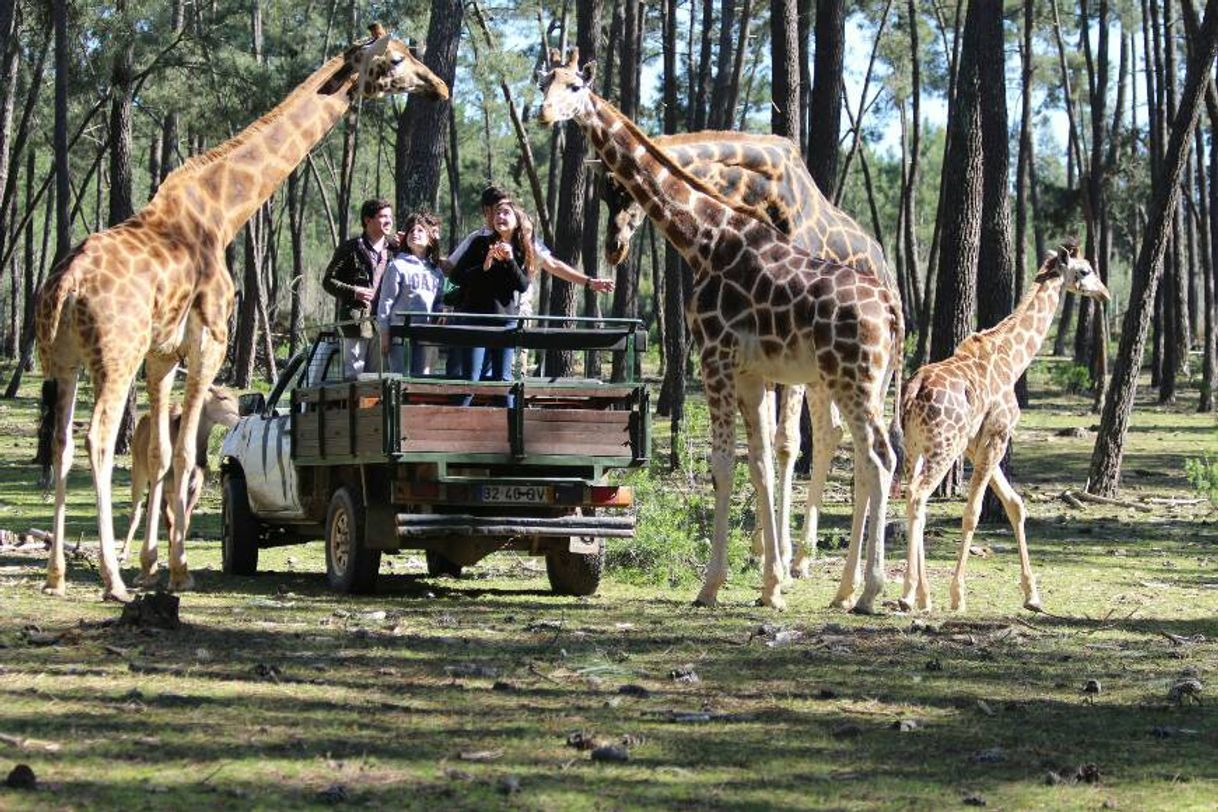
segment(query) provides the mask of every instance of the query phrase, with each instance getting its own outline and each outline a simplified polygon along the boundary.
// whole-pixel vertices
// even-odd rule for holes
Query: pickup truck
[[[374,592],[382,554],[407,550],[424,550],[430,576],[455,575],[496,550],[513,549],[545,557],[550,586],[558,594],[589,595],[597,589],[605,560],[605,539],[629,540],[634,534],[631,487],[610,483],[608,473],[645,464],[651,443],[647,390],[634,372],[647,335],[634,320],[528,317],[509,327],[487,324],[493,317],[479,317],[480,325],[439,324],[404,317],[390,327],[391,343],[408,357],[415,341],[451,353],[471,345],[540,351],[624,352],[628,380],[616,384],[593,378],[525,378],[518,362],[512,381],[498,382],[367,372],[350,381],[343,378],[341,327],[323,330],[309,348],[288,361],[269,395],[243,395],[239,423],[226,435],[222,450],[222,564],[225,574],[256,574],[260,548],[325,539],[327,580],[334,589],[349,593]],[[472,394],[472,405],[458,405]]]

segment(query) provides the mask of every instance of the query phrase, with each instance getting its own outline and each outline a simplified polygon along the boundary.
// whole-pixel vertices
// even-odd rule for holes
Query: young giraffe
[[[420,91],[434,98],[447,98],[447,86],[413,57],[406,46],[374,25],[373,36],[327,62],[274,109],[233,139],[187,162],[168,177],[147,206],[124,223],[86,238],[56,267],[40,291],[35,316],[41,370],[56,388],[53,464],[56,482],[56,506],[45,593],[65,595],[64,533],[66,481],[73,454],[71,430],[79,369],[86,366],[95,386],[95,404],[86,442],[95,483],[105,599],[128,600],[115,553],[111,508],[111,486],[114,441],[127,393],[142,360],[146,363],[149,414],[153,415],[150,460],[150,504],[160,504],[162,480],[169,467],[168,402],[176,366],[184,361],[187,371],[181,429],[173,452],[175,528],[170,544],[170,589],[183,590],[193,586],[184,554],[185,508],[203,396],[223,360],[235,291],[224,262],[224,248],[247,220],[359,96],[375,97],[390,93]],[[151,510],[141,560],[143,581],[155,579],[157,510]]]
[[[850,216],[833,205],[819,190],[794,142],[782,136],[707,131],[655,137],[651,140],[690,174],[713,187],[727,202],[750,209],[754,216],[787,235],[793,244],[818,257],[832,260],[881,277],[898,300],[900,295],[881,248]],[[784,566],[794,578],[807,577],[809,564],[816,551],[820,511],[830,464],[843,435],[843,424],[827,392],[812,386],[806,391],[814,443],[802,541],[793,551],[790,532],[791,490],[799,437],[799,410],[806,392],[803,384],[782,387],[775,440],[777,467],[777,513],[778,543]],[[639,203],[631,201],[620,210],[606,236],[606,258],[614,266],[626,260],[632,236],[647,215]],[[893,335],[892,353],[903,352],[903,324],[901,335]],[[760,526],[754,536],[754,552],[761,552]],[[900,374],[894,376],[899,401]],[[899,429],[894,420],[890,440]]]
[[[994,327],[966,337],[950,358],[922,367],[908,383],[902,407],[907,477],[908,558],[901,604],[906,610],[931,608],[923,542],[928,498],[963,452],[974,465],[962,522],[963,538],[950,592],[952,609],[964,609],[964,572],[981,507],[981,499],[988,482],[1002,502],[1018,542],[1025,609],[1040,610],[1040,598],[1031,570],[1025,535],[1023,502],[999,466],[1020,415],[1013,386],[1035,357],[1054,318],[1063,288],[1106,303],[1110,294],[1072,241],[1047,257],[1034,278],[1035,286],[1013,313]]]
[[[584,130],[610,173],[645,210],[694,269],[694,287],[685,311],[692,332],[701,347],[701,369],[712,422],[712,471],[717,496],[712,557],[697,603],[712,606],[726,577],[726,538],[733,463],[735,410],[740,408],[748,435],[750,476],[757,491],[764,543],[762,604],[781,608],[781,569],[775,532],[771,438],[765,430],[764,404],[766,383],[815,383],[829,391],[851,430],[856,460],[856,485],[851,554],[834,605],[847,606],[853,599],[865,515],[870,536],[867,582],[855,608],[870,612],[884,582],[883,552],[879,540],[895,458],[882,426],[883,385],[891,370],[890,338],[901,322],[900,306],[879,277],[813,257],[746,209],[734,207],[672,160],[614,107],[591,91],[591,65],[579,72],[574,50],[565,64],[555,63],[547,77],[540,119],[545,124],[572,119]]]

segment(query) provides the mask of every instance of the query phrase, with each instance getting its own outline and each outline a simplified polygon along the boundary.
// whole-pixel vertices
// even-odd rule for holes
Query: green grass
[[[691,608],[711,523],[704,427],[689,438],[686,474],[640,479],[641,514],[644,558],[615,552],[614,562],[638,568],[612,573],[595,598],[551,597],[539,559],[498,554],[456,580],[428,580],[419,554],[394,557],[374,598],[341,598],[325,590],[320,544],[264,551],[256,579],[219,574],[217,488],[209,487],[187,549],[200,589],[182,596],[183,630],[151,633],[105,625],[119,610],[99,602],[99,579],[86,560],[71,560],[67,599],[42,597],[45,554],[0,553],[0,770],[28,762],[41,782],[33,794],[0,788],[0,809],[322,808],[325,788],[341,783],[350,805],[384,808],[532,809],[733,808],[942,809],[979,795],[992,809],[1211,808],[1218,793],[1218,532],[1210,504],[1155,505],[1151,513],[1092,505],[1076,511],[1057,499],[1062,489],[1082,487],[1093,437],[1056,437],[1056,429],[1095,424],[1086,399],[1058,394],[1040,371],[1015,447],[1014,479],[1027,499],[1033,563],[1049,617],[1022,613],[1013,537],[1005,527],[985,527],[975,542],[993,553],[970,561],[968,615],[943,612],[958,539],[959,500],[935,502],[928,541],[935,613],[861,618],[826,609],[841,572],[841,551],[827,544],[809,579],[791,586],[785,614],[754,607],[759,578],[743,550],[752,521],[749,486],[737,487],[733,514],[734,574],[716,611]],[[1176,408],[1159,408],[1145,389],[1132,425],[1123,497],[1191,497],[1184,460],[1218,452],[1214,417],[1195,415],[1192,389]],[[17,401],[0,402],[0,528],[50,527],[51,505],[36,488],[32,458],[35,380]],[[71,489],[69,537],[96,549],[93,500],[85,455],[79,451]],[[839,537],[848,521],[849,458],[842,449],[834,463],[826,531]],[[628,764],[595,763],[565,742],[577,730],[631,746]],[[1169,705],[1166,692],[1187,668],[1204,682],[1203,705]],[[1087,763],[1099,767],[1099,783],[1047,783],[1048,772],[1072,775]],[[126,532],[126,460],[116,474],[117,532]],[[887,598],[896,598],[905,553],[891,548]],[[31,645],[30,629],[63,636],[56,646]],[[674,682],[669,672],[689,663],[701,680]],[[657,457],[667,458],[666,420],[657,419]],[[1102,692],[1087,704],[1080,689],[1088,679],[1100,680]],[[704,711],[711,719],[674,721],[668,711]],[[766,645],[779,630],[799,633],[789,645]],[[488,666],[496,675],[462,676],[465,664]],[[645,697],[618,693],[628,683],[649,689]],[[890,727],[909,718],[919,725],[907,733]],[[705,411],[694,408],[691,421],[705,426]]]

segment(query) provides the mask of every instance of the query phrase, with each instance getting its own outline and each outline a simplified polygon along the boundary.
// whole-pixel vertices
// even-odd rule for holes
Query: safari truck
[[[374,591],[382,554],[407,550],[425,550],[429,575],[455,575],[493,552],[510,549],[545,557],[551,589],[558,594],[589,595],[597,589],[604,564],[606,539],[627,543],[635,534],[631,487],[610,483],[608,473],[645,464],[651,446],[647,388],[634,375],[636,355],[645,349],[645,331],[633,320],[526,317],[507,328],[480,314],[477,326],[450,316],[444,325],[406,314],[389,327],[391,346],[409,358],[411,345],[421,344],[440,357],[473,346],[519,350],[624,353],[629,380],[612,384],[595,378],[526,378],[517,362],[511,381],[468,381],[429,375],[363,373],[348,381],[343,376],[342,325],[322,331],[310,347],[289,361],[269,394],[243,395],[240,420],[223,441],[223,572],[254,575],[261,549],[324,538],[327,578],[332,588],[352,594]]]

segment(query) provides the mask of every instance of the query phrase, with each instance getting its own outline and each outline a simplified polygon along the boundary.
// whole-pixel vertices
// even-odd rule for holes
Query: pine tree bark
[[[771,132],[791,138],[796,144],[801,144],[800,111],[798,13],[796,0],[771,0],[771,79],[773,102],[771,109]]]
[[[624,115],[633,120],[637,119],[639,105],[641,9],[639,0],[624,0],[619,66],[619,105]],[[615,267],[615,286],[612,313],[615,318],[638,318],[639,275],[640,263],[637,251],[632,251],[624,262]],[[608,238],[614,234],[614,219],[629,202],[629,198],[609,184],[605,186],[608,207],[606,232]],[[624,381],[630,371],[626,367],[626,353],[618,351],[612,358],[611,380],[616,382]],[[727,78],[719,75],[716,79],[712,102],[708,112],[713,128],[719,120],[717,106],[723,103],[720,94],[726,91],[726,87],[720,87],[719,78]],[[725,0],[725,10],[733,6],[731,0]],[[723,55],[720,51],[720,73],[723,69]],[[730,19],[725,15],[726,24],[730,30]]]
[[[810,133],[807,158],[809,170],[822,192],[831,194],[838,172],[838,145],[840,138],[845,36],[845,3],[841,0],[818,0],[814,33],[815,39],[815,61],[809,118],[815,124]]]
[[[421,94],[410,94],[399,122],[399,139],[408,139],[395,150],[396,210],[403,213],[422,206],[435,211],[437,207],[442,158],[446,147],[451,99],[439,101],[424,98]],[[455,74],[457,52],[463,24],[464,3],[459,0],[433,0],[427,36],[427,49],[422,61],[436,75],[452,87]]]
[[[1185,83],[1173,121],[1169,140],[1143,240],[1134,269],[1128,309],[1124,321],[1119,351],[1092,458],[1087,488],[1090,493],[1111,496],[1119,489],[1123,447],[1133,406],[1151,309],[1160,278],[1170,223],[1178,198],[1180,182],[1205,85],[1218,51],[1218,0],[1208,0],[1205,15],[1187,63]]]

